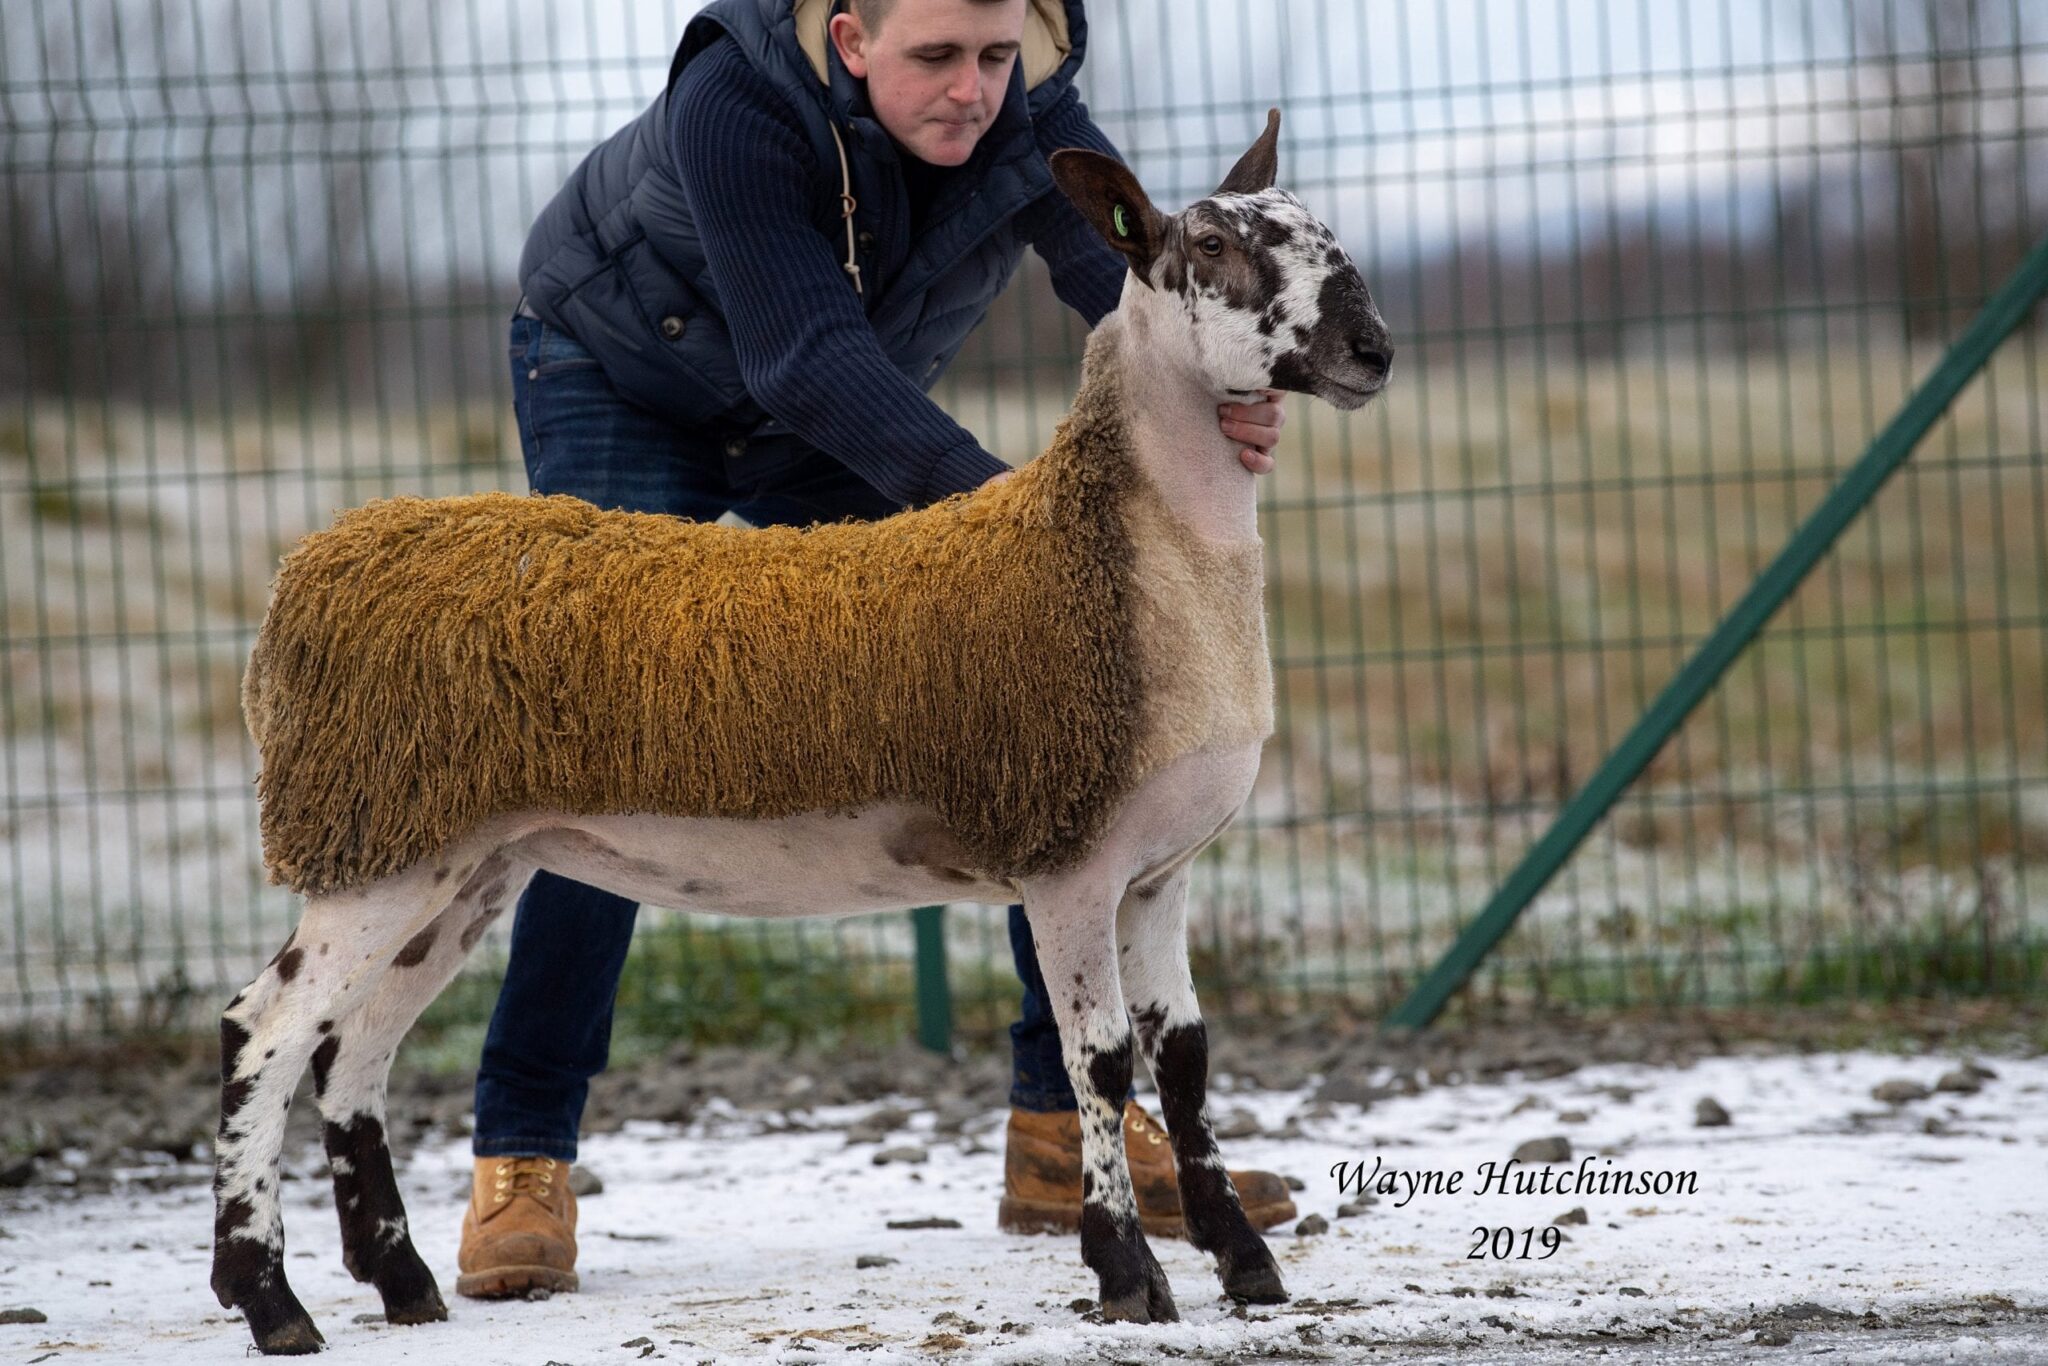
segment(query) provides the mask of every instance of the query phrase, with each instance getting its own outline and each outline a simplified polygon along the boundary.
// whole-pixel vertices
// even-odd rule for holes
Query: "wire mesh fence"
[[[1211,1010],[1384,1009],[1427,967],[2048,222],[2048,12],[2019,0],[1425,0],[1367,7],[1326,0],[1120,0],[1092,5],[1082,85],[1091,110],[1163,205],[1206,193],[1275,103],[1283,107],[1282,180],[1339,232],[1377,293],[1402,355],[1387,398],[1355,416],[1296,402],[1261,508],[1278,719],[1251,802],[1193,874],[1195,964]],[[590,0],[288,6],[276,0],[24,0],[0,13],[0,560],[1,1022],[16,1037],[202,1025],[285,937],[295,907],[263,879],[238,681],[278,556],[336,510],[382,494],[524,489],[503,351],[525,226],[579,158],[657,94],[691,4]],[[2039,330],[2017,334],[1487,963],[1473,996],[1590,1006],[2038,988],[2048,945],[2048,472]],[[624,1024],[750,1038],[908,1026],[911,932],[905,916],[766,927],[647,912],[621,997]],[[1031,259],[934,394],[992,450],[1017,463],[1039,450],[1072,392],[1082,330]],[[1000,910],[958,907],[949,918],[958,1021],[971,1031],[1005,1024],[1016,992]],[[457,1019],[488,1008],[490,955],[445,1007]]]

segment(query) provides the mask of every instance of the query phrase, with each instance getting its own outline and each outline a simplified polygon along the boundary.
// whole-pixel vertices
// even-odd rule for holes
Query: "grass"
[[[916,1027],[911,964],[905,959],[829,956],[779,927],[710,924],[674,915],[638,932],[615,1005],[614,1061],[630,1061],[659,1052],[674,1043],[745,1043],[768,1046],[885,1044],[911,1035]],[[502,974],[501,965],[458,978],[426,1012],[408,1044],[409,1054],[451,1065],[477,1057]],[[953,973],[953,1009],[965,1037],[985,1036],[1016,1007],[1014,980],[1006,990],[983,974]]]
[[[1675,350],[1565,368],[1538,356],[1423,358],[1374,406],[1350,416],[1296,399],[1262,513],[1279,723],[1253,801],[1197,871],[1197,968],[1243,1003],[1311,999],[1320,980],[1343,980],[1354,1008],[1384,999],[1424,969],[1897,404],[1932,357],[1871,342],[1860,351],[1698,356]],[[1897,982],[1945,991],[1977,975],[2005,990],[2040,980],[2032,949],[1914,959],[1910,945],[2039,941],[2048,871],[2048,375],[2025,347],[2009,346],[1646,774],[1504,948],[1496,989],[1541,994],[1564,980],[1621,996],[1692,983],[1684,958],[1776,962],[1778,977],[1714,978],[1701,990],[1807,996]],[[474,404],[385,423],[289,408],[288,419],[116,409],[0,430],[0,713],[6,716],[10,898],[84,924],[136,885],[152,935],[203,947],[212,921],[288,926],[292,905],[253,874],[253,758],[239,720],[237,683],[279,553],[338,509],[395,490],[435,494],[525,486],[508,414]],[[908,1030],[908,959],[853,951],[826,929],[721,935],[662,925],[636,953],[619,1009],[670,1037],[771,1039]],[[1012,462],[1039,450],[1072,390],[1067,373],[1049,367],[1031,387],[954,384],[945,401]],[[962,1030],[998,1030],[1015,991],[998,937],[981,972],[956,974]],[[455,1039],[488,1012],[489,978],[479,974],[437,1004],[433,1025]],[[40,910],[0,917],[0,966],[44,962]],[[1670,966],[1615,966],[1622,953]]]
[[[1586,774],[1829,486],[1828,470],[1854,457],[1871,425],[1845,376],[1828,377],[1811,359],[1766,357],[1750,387],[1785,391],[1740,443],[1718,444],[1741,397],[1726,377],[1666,376],[1661,405],[1627,403],[1624,395],[1658,391],[1657,367],[1643,360],[1564,380],[1587,391],[1585,426],[1562,448],[1535,422],[1499,433],[1524,447],[1523,468],[1500,474],[1443,449],[1466,417],[1451,379],[1390,395],[1376,425],[1311,414],[1293,489],[1281,480],[1267,524],[1271,625],[1284,697],[1314,724],[1329,719],[1339,744],[1405,748],[1414,776],[1476,798],[1504,787],[1546,786],[1558,770]],[[2048,485],[2038,476],[2040,405],[2009,401],[2028,381],[2006,357],[1992,404],[1980,387],[1866,514],[1685,731],[1686,760],[1697,769],[1813,766],[1867,754],[1913,768],[1951,764],[1967,754],[2048,753],[2048,578]],[[1840,410],[1824,429],[1799,409],[1826,393]],[[1543,407],[1524,378],[1500,407]],[[1904,390],[1881,382],[1872,408],[1880,419]],[[1675,777],[1668,753],[1650,779]]]
[[[1552,964],[1509,957],[1489,967],[1451,1007],[1451,1018],[1521,1009],[1594,1017],[1645,1010],[1702,1009],[1719,1015],[1764,1001],[1813,1011],[1832,1024],[1836,1047],[1894,1046],[1911,1032],[1873,1022],[1853,1028],[1858,1006],[1905,1006],[1917,1001],[1967,1001],[1984,1010],[2000,995],[2025,994],[2048,980],[2048,943],[1976,946],[1925,938],[1779,960],[1753,955],[1745,963],[1642,952]],[[894,965],[848,975],[786,951],[756,951],[743,931],[678,932],[665,928],[636,942],[636,961],[623,980],[614,1018],[611,1064],[619,1068],[658,1058],[677,1043],[879,1048],[912,1036],[915,1026],[907,966]],[[1384,1013],[1375,1002],[1398,1000],[1412,983],[1398,974],[1344,988],[1310,976],[1271,990],[1282,971],[1257,942],[1234,944],[1226,955],[1199,948],[1192,958],[1197,991],[1210,1019],[1274,1023],[1337,1015],[1372,1021]],[[408,1066],[458,1075],[475,1067],[500,978],[494,971],[459,978],[426,1013],[405,1044]],[[972,990],[983,975],[954,972],[956,1032],[957,1045],[974,1051],[1003,1048],[1016,1008],[1014,982],[998,990]],[[792,1009],[800,991],[810,993],[810,1005]],[[692,996],[715,977],[724,985]]]
[[[1742,955],[1636,954],[1542,966],[1506,959],[1497,972],[1489,971],[1481,994],[1581,1010],[1616,1010],[1650,1005],[1718,1008],[1765,1001],[1813,1005],[1841,1001],[1880,1001],[2025,993],[2041,987],[2048,964],[2048,945],[2012,943],[1975,947],[1952,940],[1890,940],[1882,944],[1811,952],[1796,958],[1780,958],[1765,944]]]

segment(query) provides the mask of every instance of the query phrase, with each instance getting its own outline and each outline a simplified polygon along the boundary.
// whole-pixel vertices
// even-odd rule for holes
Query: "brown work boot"
[[[576,1290],[576,1199],[568,1184],[570,1164],[549,1157],[484,1157],[475,1159],[472,1190],[462,1227],[456,1287],[458,1294],[475,1298],[517,1297],[537,1288],[559,1293]]]
[[[1082,1202],[1082,1152],[1079,1116],[1073,1111],[1041,1113],[1012,1108],[1006,1135],[1005,1192],[999,1207],[999,1227],[1008,1232],[1077,1232]],[[1123,1128],[1129,1167],[1141,1224],[1148,1235],[1178,1238],[1186,1236],[1173,1160],[1166,1132],[1134,1099],[1126,1103]],[[1295,1217],[1297,1211],[1284,1180],[1276,1174],[1260,1171],[1228,1171],[1252,1227],[1261,1231]]]

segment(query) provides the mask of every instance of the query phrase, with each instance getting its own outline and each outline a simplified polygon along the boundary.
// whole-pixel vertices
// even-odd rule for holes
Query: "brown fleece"
[[[265,858],[272,880],[309,895],[346,889],[408,867],[498,814],[525,809],[759,819],[901,799],[929,804],[983,870],[1001,879],[1043,874],[1084,858],[1136,778],[1167,757],[1143,695],[1138,620],[1161,617],[1133,591],[1132,493],[1150,489],[1128,452],[1111,344],[1091,345],[1081,391],[1046,452],[1003,483],[879,521],[749,530],[597,508],[571,497],[478,496],[373,501],[303,539],[284,560],[243,684],[244,713],[262,759],[258,787]]]

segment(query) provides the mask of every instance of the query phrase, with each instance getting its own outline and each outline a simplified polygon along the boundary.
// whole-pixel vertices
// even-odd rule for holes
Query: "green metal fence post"
[[[915,983],[918,1041],[923,1046],[939,1053],[950,1053],[952,1038],[952,1011],[946,957],[943,906],[924,906],[912,911],[915,940]]]
[[[1503,883],[1452,947],[1387,1020],[1391,1027],[1420,1028],[1429,1024],[1634,779],[1638,776],[1893,473],[1969,381],[2048,290],[2048,238],[2044,236],[1860,458],[1757,579]]]

